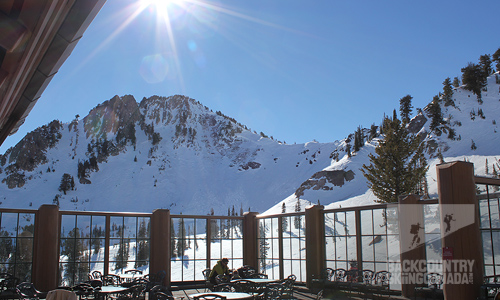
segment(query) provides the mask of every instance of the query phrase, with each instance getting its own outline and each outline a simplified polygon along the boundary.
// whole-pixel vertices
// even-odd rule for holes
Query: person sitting
[[[224,259],[219,260],[213,268],[209,275],[209,279],[211,283],[215,285],[217,284],[216,280],[216,276],[219,275],[225,275],[229,276],[230,274],[229,267],[228,269],[228,264],[229,260],[226,258],[222,258]]]
[[[235,279],[241,279],[240,275],[238,271],[239,270],[234,270],[232,274],[231,280],[232,278],[232,280]]]

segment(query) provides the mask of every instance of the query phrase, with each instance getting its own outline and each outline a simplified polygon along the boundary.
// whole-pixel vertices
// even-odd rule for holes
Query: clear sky
[[[441,90],[443,79],[462,75],[460,69],[470,61],[477,62],[480,55],[494,53],[500,46],[499,20],[500,0],[454,1],[313,0],[160,0],[149,3],[144,0],[107,0],[71,55],[57,73],[17,134],[9,137],[0,148],[0,154],[17,143],[26,133],[55,119],[69,123],[78,113],[82,118],[96,105],[117,95],[132,94],[139,103],[143,97],[182,94],[197,100],[214,111],[220,111],[253,129],[288,143],[303,143],[311,141],[330,142],[344,138],[359,126],[379,125],[383,116],[399,108],[399,99],[408,94],[413,95],[413,106],[422,108]]]

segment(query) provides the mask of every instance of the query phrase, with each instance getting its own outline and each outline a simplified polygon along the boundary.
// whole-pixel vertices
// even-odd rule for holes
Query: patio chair
[[[217,275],[215,279],[217,284],[228,283],[230,282],[230,278],[226,275]]]
[[[162,292],[158,292],[154,294],[154,298],[155,296],[154,300],[169,300],[174,300],[174,297],[166,294]],[[151,300],[152,300],[154,299],[149,298]]]
[[[146,284],[137,284],[133,286],[132,286],[128,292],[128,295],[130,299],[137,299],[144,298],[145,288],[146,290]]]
[[[391,273],[387,271],[377,271],[373,276],[372,282],[370,285],[366,285],[366,288],[365,293],[369,295],[378,294],[387,295],[391,295],[393,294],[396,295],[400,293],[397,291],[391,291],[389,287],[391,275]]]
[[[238,281],[232,282],[232,285],[235,292],[241,292],[245,293],[254,294],[257,292],[256,286],[254,282],[243,279],[239,279]]]
[[[253,278],[254,274],[258,273],[256,269],[254,267],[247,265],[245,265],[237,270],[240,276],[242,279],[249,278]]]
[[[362,269],[361,281],[365,284],[371,284],[373,282],[373,278],[375,274],[375,272],[371,270],[367,269],[363,270]]]
[[[373,277],[373,284],[377,286],[380,286],[384,289],[389,289],[390,280],[391,276],[391,273],[387,271],[380,271],[376,273],[375,273]]]
[[[227,297],[216,294],[212,294],[209,293],[193,297],[194,300],[226,300],[226,298]]]
[[[212,292],[236,292],[234,285],[234,283],[222,283],[217,285],[216,285],[212,287]]]
[[[350,284],[348,281],[348,271],[342,268],[339,268],[334,270],[332,274],[331,273],[330,281],[326,283],[326,288],[342,290],[346,290],[350,289]]]
[[[283,293],[282,298],[291,299],[295,298],[293,296],[294,285],[296,280],[296,276],[292,274],[293,275],[289,275],[288,278],[285,279],[280,282],[284,285]]]
[[[33,283],[29,282],[24,282],[17,285],[17,293],[20,299],[31,300],[37,300],[41,298],[45,298],[46,294],[39,291],[34,287]]]
[[[88,283],[81,283],[71,287],[71,291],[75,292],[79,298],[80,299],[85,299],[94,298],[94,288]]]
[[[19,278],[10,275],[10,277],[6,277],[1,281],[0,282],[0,291],[1,295],[5,296],[6,295],[17,295],[17,286],[19,283]]]
[[[283,284],[281,283],[270,283],[265,286],[264,297],[262,297],[266,300],[273,299],[282,299],[283,293],[285,288]]]
[[[126,287],[131,287],[135,285],[142,284],[144,284],[146,288],[148,291],[153,287],[158,284],[151,283],[151,282],[144,278],[140,277],[141,278],[136,278],[131,281],[125,281],[125,282],[122,280],[121,286]]]
[[[422,286],[416,286],[414,289],[414,298],[416,299],[417,295],[423,295],[426,300],[429,295],[433,299],[443,299],[443,291],[441,287],[443,283],[443,275],[438,273],[429,273],[425,275],[427,284]]]
[[[160,285],[156,285],[149,290],[149,299],[152,300],[172,300],[173,296],[171,292],[167,287]]]
[[[102,276],[102,273],[99,271],[96,270],[92,272],[89,275],[89,280],[101,280]]]
[[[480,288],[480,298],[478,298],[482,300],[485,299],[489,299],[495,297],[498,292],[500,292],[500,276],[498,275],[493,275],[491,276],[487,276],[483,277],[483,283]]]
[[[120,286],[121,284],[121,278],[117,275],[113,274],[110,274],[102,276],[102,282],[103,286]]]
[[[346,270],[342,268],[338,268],[333,271],[333,273],[330,278],[331,281],[339,281],[341,282],[346,281],[346,275],[347,271]]]
[[[142,275],[143,273],[142,271],[135,269],[129,269],[131,270],[127,270],[123,273],[127,274]]]
[[[210,283],[209,275],[211,271],[211,269],[207,268],[202,271],[203,277],[204,275],[205,285],[205,292],[209,291],[207,290],[212,290],[213,286],[211,282]]]

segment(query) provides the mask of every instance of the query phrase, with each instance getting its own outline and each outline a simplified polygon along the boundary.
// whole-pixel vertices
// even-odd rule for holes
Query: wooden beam
[[[438,189],[441,215],[441,228],[448,228],[444,218],[454,212],[453,230],[441,230],[442,247],[447,247],[449,253],[452,253],[451,263],[456,262],[462,262],[473,263],[472,268],[468,267],[464,270],[456,268],[452,265],[450,269],[444,268],[445,282],[443,286],[445,299],[475,299],[479,297],[480,288],[483,278],[483,262],[482,241],[479,226],[479,205],[476,196],[476,188],[474,178],[474,167],[472,163],[459,161],[455,162],[438,165],[437,170]],[[473,282],[463,282],[464,275]],[[464,214],[470,214],[471,221],[469,222]]]

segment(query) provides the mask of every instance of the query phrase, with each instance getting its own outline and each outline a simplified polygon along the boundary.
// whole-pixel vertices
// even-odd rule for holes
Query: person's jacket
[[[209,278],[211,283],[213,284],[217,284],[215,280],[216,276],[219,275],[229,275],[229,271],[228,267],[224,267],[222,263],[222,260],[219,260],[215,266],[213,268],[210,273]]]

